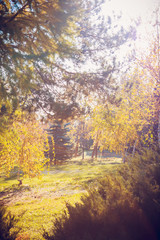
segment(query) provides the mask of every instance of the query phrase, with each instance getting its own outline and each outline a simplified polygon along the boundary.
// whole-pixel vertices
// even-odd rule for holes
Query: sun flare
[[[137,38],[135,47],[142,53],[146,52],[146,51],[149,47],[150,42],[151,40],[151,36],[155,35],[154,31],[153,26],[154,25],[156,20],[156,16],[154,13],[160,4],[159,0],[106,0],[104,5],[103,8],[103,15],[107,17],[112,15],[112,14],[116,16],[119,15],[120,17],[117,22],[117,25],[122,26],[126,28],[130,26],[136,22],[140,22],[140,25],[137,25],[136,29],[137,31],[136,36],[137,34]]]
[[[149,12],[151,12],[158,3],[156,0],[120,0],[111,0],[110,2],[106,1],[106,3],[104,5],[104,12],[108,13],[108,10],[111,11],[124,13],[122,14],[127,15],[132,18],[137,18],[135,17],[141,16],[142,18],[146,18]]]

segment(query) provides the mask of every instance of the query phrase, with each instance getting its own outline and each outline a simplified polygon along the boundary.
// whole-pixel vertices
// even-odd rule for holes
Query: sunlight
[[[160,0],[80,0],[76,1],[66,0],[0,0],[0,240],[47,240],[51,239],[60,240],[101,240],[108,239],[129,240],[136,239],[155,240],[160,239],[160,101]]]
[[[140,0],[142,1],[136,0],[119,0],[121,1],[116,0],[112,0],[111,2],[113,7],[119,9],[125,13],[126,13],[132,17],[138,16],[139,15],[143,15],[146,11],[149,7],[150,8],[153,3],[153,1],[149,0]]]
[[[155,0],[133,0],[112,0],[108,2],[108,0],[104,5],[104,13],[106,13],[109,11],[114,11],[115,13],[120,12],[124,15],[128,16],[133,19],[134,18],[141,16],[142,18],[146,18],[147,16],[148,11],[151,11],[156,4],[157,1]]]
[[[109,1],[106,1],[103,8],[103,12],[104,16],[108,16],[112,14],[110,13],[121,16],[120,20],[119,18],[118,20],[118,24],[120,24],[126,27],[130,25],[134,21],[140,20],[143,28],[148,29],[151,27],[152,17],[153,19],[153,13],[158,6],[159,4],[158,0],[134,0],[113,0]]]
[[[111,1],[106,0],[105,4],[104,4],[102,13],[107,17],[111,15],[111,14],[115,15],[119,15],[121,17],[117,20],[117,24],[126,28],[130,26],[134,23],[140,21],[140,25],[138,26],[137,27],[137,39],[135,42],[135,49],[137,49],[140,54],[144,54],[145,52],[147,55],[148,50],[150,47],[150,43],[151,39],[154,34],[153,26],[155,23],[155,16],[153,13],[159,5],[159,1],[157,0],[109,0]],[[120,51],[122,55],[127,54],[127,48],[125,48],[124,51]]]

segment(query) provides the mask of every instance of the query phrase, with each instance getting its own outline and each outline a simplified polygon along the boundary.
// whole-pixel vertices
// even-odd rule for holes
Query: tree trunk
[[[94,157],[94,155],[97,160],[98,152],[98,141],[94,146],[92,153],[92,160]]]
[[[93,160],[95,153],[95,148],[94,146],[92,153],[92,158],[91,156],[92,160]]]
[[[19,186],[23,185],[22,184],[22,180],[20,178],[20,170],[18,168],[18,178],[17,179],[19,183]]]
[[[75,151],[75,157],[79,156],[78,155],[79,142],[79,139],[76,144]]]
[[[84,160],[84,145],[83,143],[82,150],[82,160]]]
[[[82,123],[82,129],[83,133],[82,144],[82,160],[84,160],[84,147],[85,149],[84,143],[85,145],[84,140],[84,125],[85,125],[83,121]]]
[[[136,146],[137,142],[137,138],[134,144],[132,153],[132,157],[134,157]]]
[[[125,149],[124,152],[122,154],[122,162],[125,163],[126,163],[127,151]]]
[[[19,183],[19,186],[23,185],[22,184],[22,180],[20,179],[18,179]]]
[[[57,165],[57,160],[55,158],[54,163],[54,165]]]
[[[158,117],[158,146],[160,150],[160,112],[159,110]]]
[[[96,143],[95,150],[95,157],[97,160],[98,152],[98,143]]]

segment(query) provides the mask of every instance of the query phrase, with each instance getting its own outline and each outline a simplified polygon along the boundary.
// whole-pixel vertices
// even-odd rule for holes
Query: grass
[[[82,195],[85,191],[85,185],[91,184],[95,182],[97,178],[101,177],[105,174],[110,171],[115,171],[121,162],[121,159],[116,157],[111,157],[102,159],[98,159],[98,161],[93,162],[89,162],[86,156],[86,159],[82,161],[78,158],[74,159],[63,165],[50,167],[49,169],[45,169],[40,178],[28,179],[24,179],[23,186],[18,186],[15,173],[12,173],[11,177],[7,178],[1,177],[0,180],[0,200],[4,202],[8,207],[8,208],[15,216],[19,217],[19,221],[16,226],[21,228],[21,233],[26,233],[31,239],[35,239],[39,240],[43,239],[42,236],[43,228],[48,230],[52,227],[55,217],[60,215],[65,208],[66,202],[69,202],[73,204],[80,201]]]

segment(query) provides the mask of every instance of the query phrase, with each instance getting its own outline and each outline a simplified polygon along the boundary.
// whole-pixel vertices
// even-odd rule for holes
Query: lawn
[[[114,155],[106,158],[101,158],[96,161],[92,162],[88,161],[87,157],[82,161],[78,158],[70,160],[69,162],[63,165],[55,166],[45,169],[40,178],[24,179],[23,184],[20,188],[18,185],[18,182],[16,178],[16,174],[12,172],[12,176],[9,178],[0,177],[0,201],[4,203],[13,214],[20,218],[16,226],[21,228],[21,233],[31,236],[29,239],[36,239],[38,240],[43,239],[42,236],[43,228],[48,230],[52,227],[55,217],[61,215],[65,207],[66,202],[69,202],[73,204],[80,201],[81,197],[85,192],[85,186],[90,184],[94,184],[96,180],[111,171],[116,171],[116,170],[121,162],[121,158],[115,157]]]

